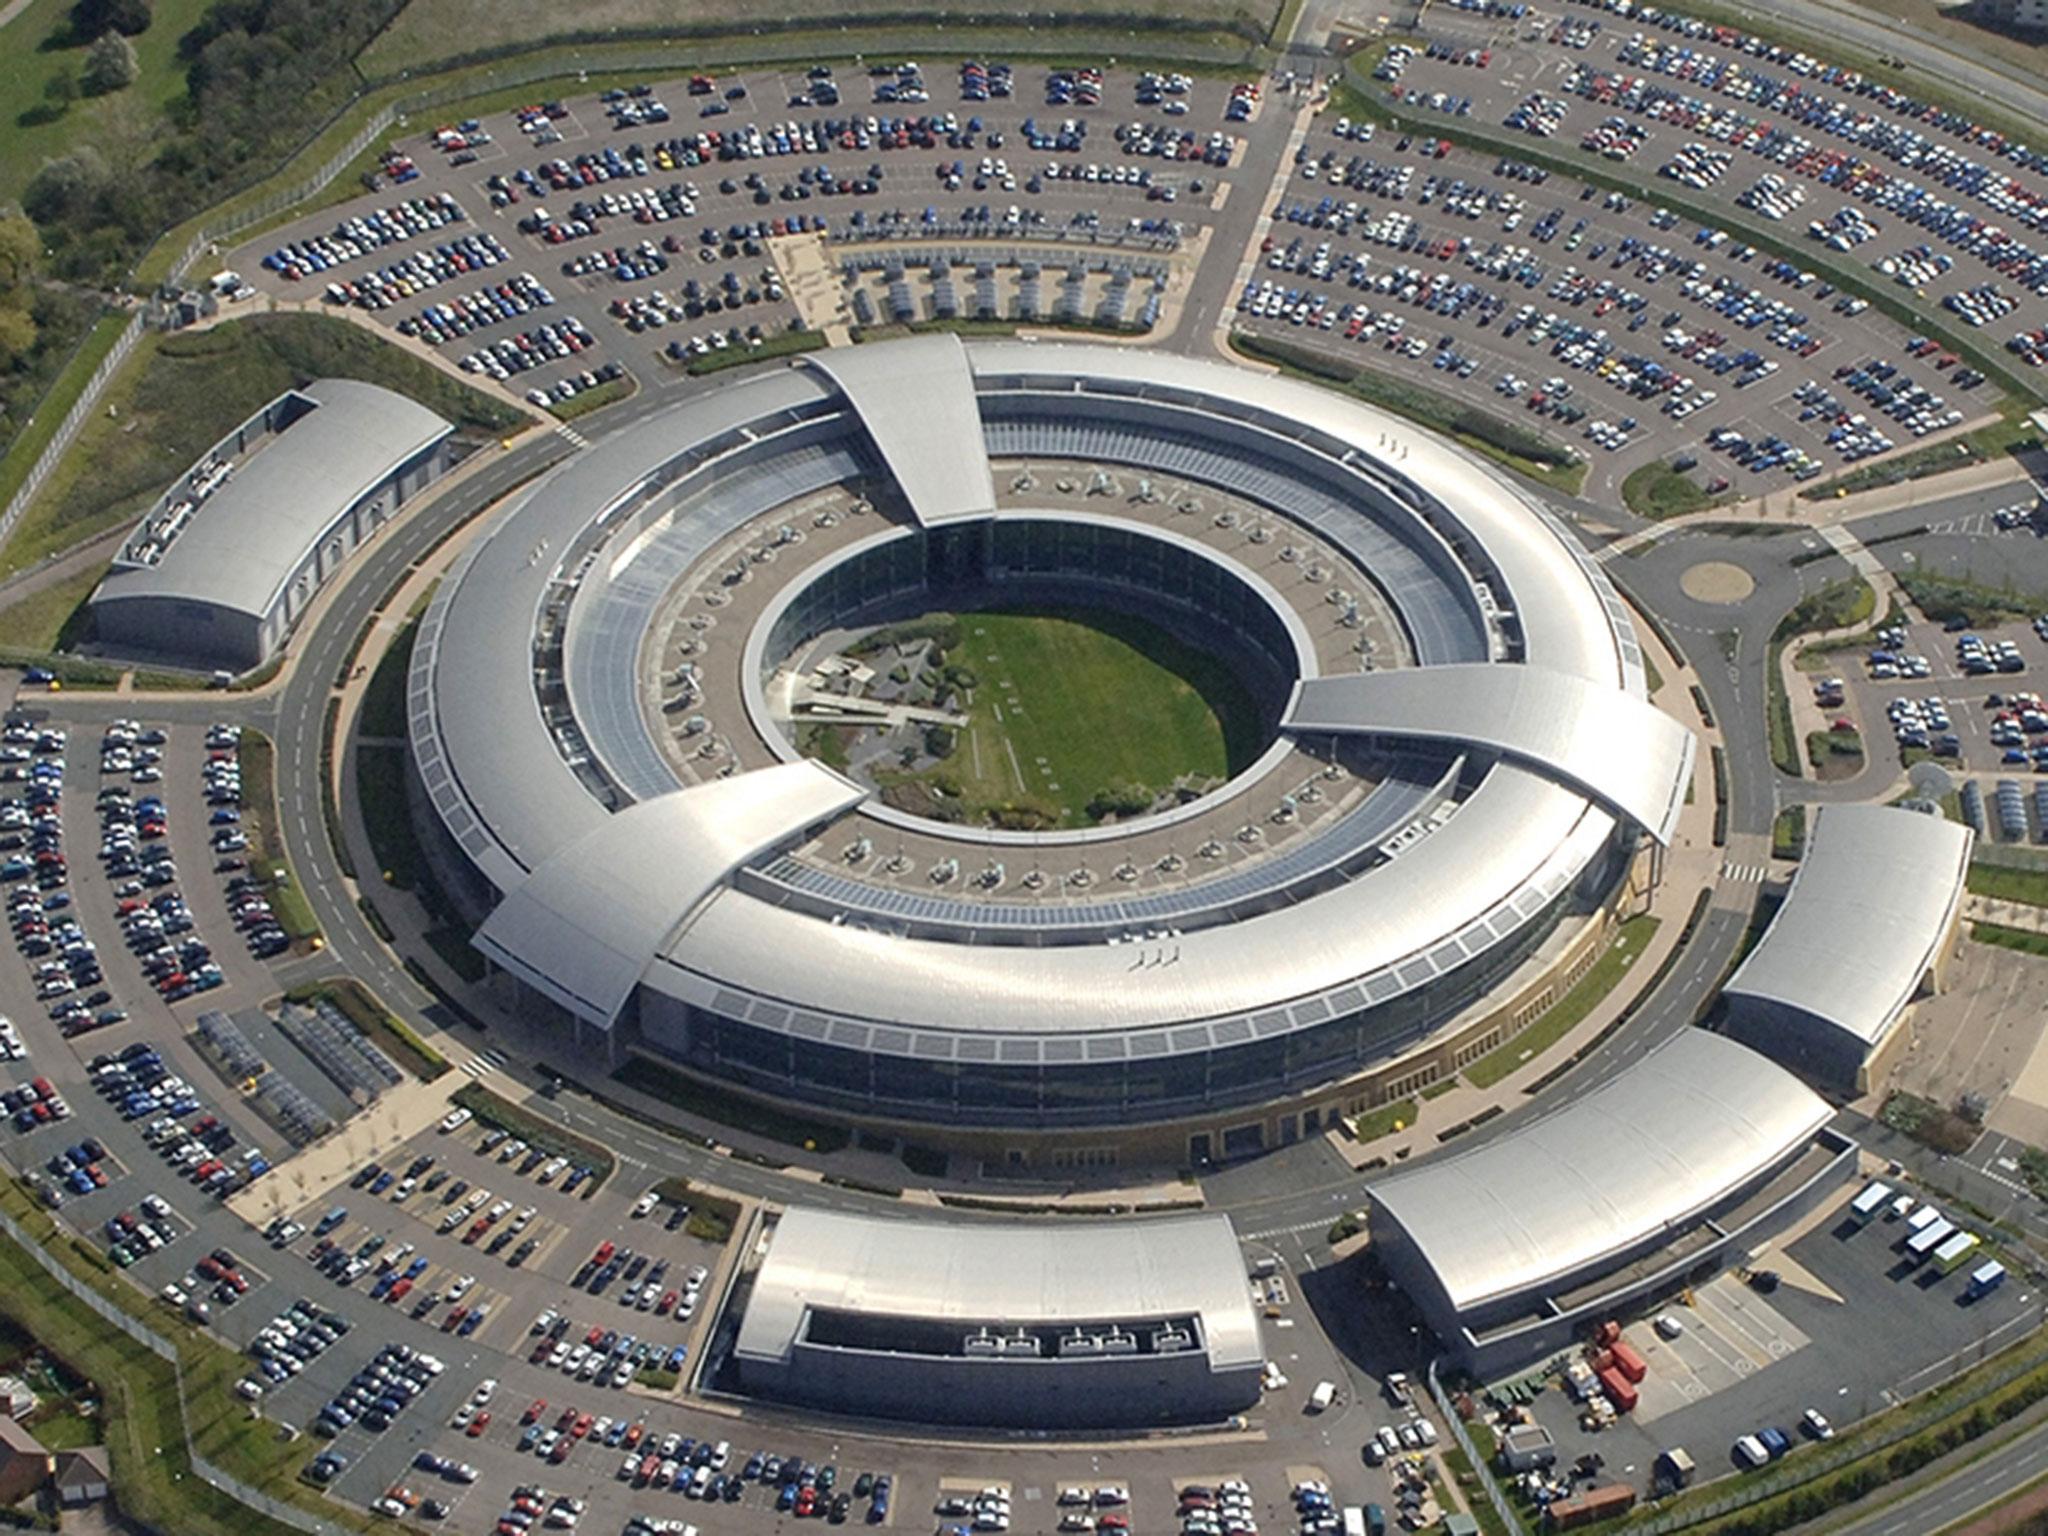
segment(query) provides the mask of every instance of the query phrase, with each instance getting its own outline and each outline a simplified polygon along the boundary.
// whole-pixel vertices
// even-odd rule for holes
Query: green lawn
[[[1653,938],[1661,920],[1645,914],[1625,920],[1609,947],[1570,990],[1532,1024],[1464,1069],[1464,1074],[1476,1087],[1490,1087],[1553,1045],[1581,1021],[1613,990]]]
[[[1662,459],[1641,466],[1625,477],[1620,490],[1627,508],[1642,517],[1661,519],[1694,513],[1715,505],[1726,497],[1710,497],[1703,488],[1685,473],[1675,470]]]
[[[2011,866],[1991,863],[1979,858],[1971,863],[1967,875],[1967,890],[1974,894],[2031,905],[2048,906],[2048,866]]]
[[[146,339],[104,397],[107,408],[95,414],[64,462],[29,508],[0,561],[0,574],[26,566],[132,518],[216,441],[284,390],[326,375],[353,378],[392,387],[472,431],[497,434],[524,422],[527,418],[353,324],[321,316],[287,314],[251,317],[201,332]]]
[[[0,202],[14,203],[40,166],[83,145],[110,146],[150,133],[165,122],[167,107],[185,93],[185,72],[176,55],[177,39],[197,22],[211,0],[151,0],[154,19],[148,31],[133,39],[142,73],[132,87],[105,97],[78,100],[53,121],[39,121],[50,101],[44,93],[53,79],[68,71],[75,80],[84,56],[84,49],[47,47],[53,37],[66,33],[71,0],[35,0],[0,33],[7,64],[0,72]]]
[[[1184,774],[1221,780],[1248,764],[1263,747],[1260,713],[1249,691],[1225,663],[1142,620],[1105,610],[1020,608],[961,614],[962,641],[946,660],[973,673],[969,722],[948,758],[916,776],[964,819],[982,821],[1002,807],[1038,813],[1057,826],[1078,827],[1094,824],[1087,808],[1091,799],[1110,787],[1130,784],[1161,792]],[[886,670],[891,652],[874,659]]]
[[[240,760],[244,775],[245,803],[243,829],[249,837],[248,864],[266,883],[266,893],[281,925],[295,942],[318,938],[320,930],[309,903],[292,872],[278,820],[275,792],[275,746],[262,732],[244,728],[240,748]]]
[[[406,735],[408,727],[406,692],[407,673],[417,636],[418,622],[414,616],[393,637],[366,686],[357,726],[359,735],[376,738],[400,738]]]
[[[1413,1098],[1405,1098],[1367,1110],[1352,1119],[1351,1126],[1355,1140],[1366,1142],[1414,1125],[1419,1111],[1418,1101]],[[1456,1079],[1451,1079],[1444,1086],[1450,1086]]]
[[[90,623],[90,611],[84,606],[108,568],[103,564],[96,564],[86,570],[42,589],[0,609],[0,645],[27,651],[53,652],[78,641]]]

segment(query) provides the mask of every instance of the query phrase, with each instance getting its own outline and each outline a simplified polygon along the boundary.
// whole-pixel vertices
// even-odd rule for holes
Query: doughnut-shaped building
[[[593,445],[523,492],[465,550],[421,622],[408,685],[414,804],[451,886],[481,921],[475,943],[525,1006],[560,1016],[564,1064],[646,1053],[743,1092],[1020,1164],[1146,1158],[1200,1163],[1284,1142],[1460,1065],[1529,1021],[1576,971],[1673,831],[1692,769],[1693,736],[1646,700],[1642,655],[1629,615],[1603,574],[1541,507],[1472,457],[1380,411],[1283,378],[1136,349],[933,338],[823,352],[693,397]],[[994,595],[1113,607],[1202,642],[1239,675],[1267,731],[1256,760],[1149,813],[1090,826],[970,826],[938,819],[800,751],[806,721],[869,718],[836,687],[853,664],[838,647],[858,627]]]

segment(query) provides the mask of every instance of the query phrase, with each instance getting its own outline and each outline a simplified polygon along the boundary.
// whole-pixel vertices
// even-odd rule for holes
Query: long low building
[[[1526,1121],[1471,1151],[1426,1162],[1371,1186],[1370,1243],[1389,1277],[1416,1304],[1451,1354],[1477,1373],[1514,1368],[1568,1343],[1587,1325],[1629,1302],[1679,1288],[1750,1234],[1774,1230],[1823,1199],[1854,1171],[1855,1144],[1827,1130],[1831,1107],[1790,1073],[1741,1045],[1705,1030],[1687,1029],[1556,1111]]]
[[[221,441],[156,502],[122,546],[91,601],[99,641],[115,650],[237,671],[259,666],[275,654],[316,592],[389,518],[447,467],[452,424],[402,395],[359,381],[328,378],[282,394]]]
[[[1723,990],[1725,1031],[1800,1073],[1827,1091],[1854,1097],[1872,1090],[1912,1034],[1906,1023],[1913,1001],[1937,987],[1955,943],[1974,838],[1970,828],[1937,816],[1873,805],[1839,805],[1820,808],[1798,871],[1769,929]]]
[[[1240,1247],[1228,1217],[1213,1215],[1093,1222],[974,1224],[886,1219],[793,1208],[780,1216],[758,1269],[741,1281],[736,1302],[743,1310],[729,1364],[735,1388],[748,1395],[838,1413],[960,1426],[1088,1430],[1221,1422],[1258,1401],[1264,1359]]]

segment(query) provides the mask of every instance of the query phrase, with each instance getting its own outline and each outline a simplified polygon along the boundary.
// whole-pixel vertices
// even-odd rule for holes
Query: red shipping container
[[[1633,1385],[1611,1364],[1597,1372],[1597,1378],[1601,1386],[1616,1408],[1622,1412],[1632,1411],[1638,1404],[1638,1395]]]
[[[1647,1373],[1647,1366],[1639,1354],[1624,1340],[1618,1340],[1612,1345],[1612,1364],[1632,1383],[1640,1383]]]
[[[1620,1337],[1620,1328],[1618,1322],[1610,1319],[1596,1326],[1594,1342],[1599,1345],[1610,1345]]]
[[[1552,1528],[1567,1529],[1624,1513],[1633,1507],[1636,1500],[1634,1488],[1623,1484],[1613,1484],[1589,1490],[1572,1498],[1552,1502],[1546,1509]]]

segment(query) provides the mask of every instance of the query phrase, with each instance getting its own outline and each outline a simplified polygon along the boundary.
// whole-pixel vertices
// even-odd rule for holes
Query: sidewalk
[[[1637,628],[1665,683],[1654,700],[1682,720],[1700,737],[1692,799],[1682,810],[1674,841],[1666,856],[1664,878],[1645,911],[1660,920],[1657,931],[1620,982],[1571,1030],[1489,1087],[1479,1087],[1460,1075],[1454,1087],[1433,1098],[1419,1098],[1415,1124],[1360,1143],[1340,1129],[1327,1133],[1330,1146],[1354,1169],[1382,1159],[1392,1162],[1438,1149],[1438,1132],[1492,1110],[1509,1113],[1527,1104],[1530,1085],[1601,1035],[1629,1006],[1676,948],[1699,889],[1714,888],[1713,906],[1745,912],[1754,901],[1757,884],[1729,876],[1731,866],[1769,864],[1768,839],[1733,837],[1725,848],[1713,845],[1714,803],[1710,749],[1723,741],[1720,731],[1703,726],[1688,694],[1698,675],[1663,649],[1645,625]]]

